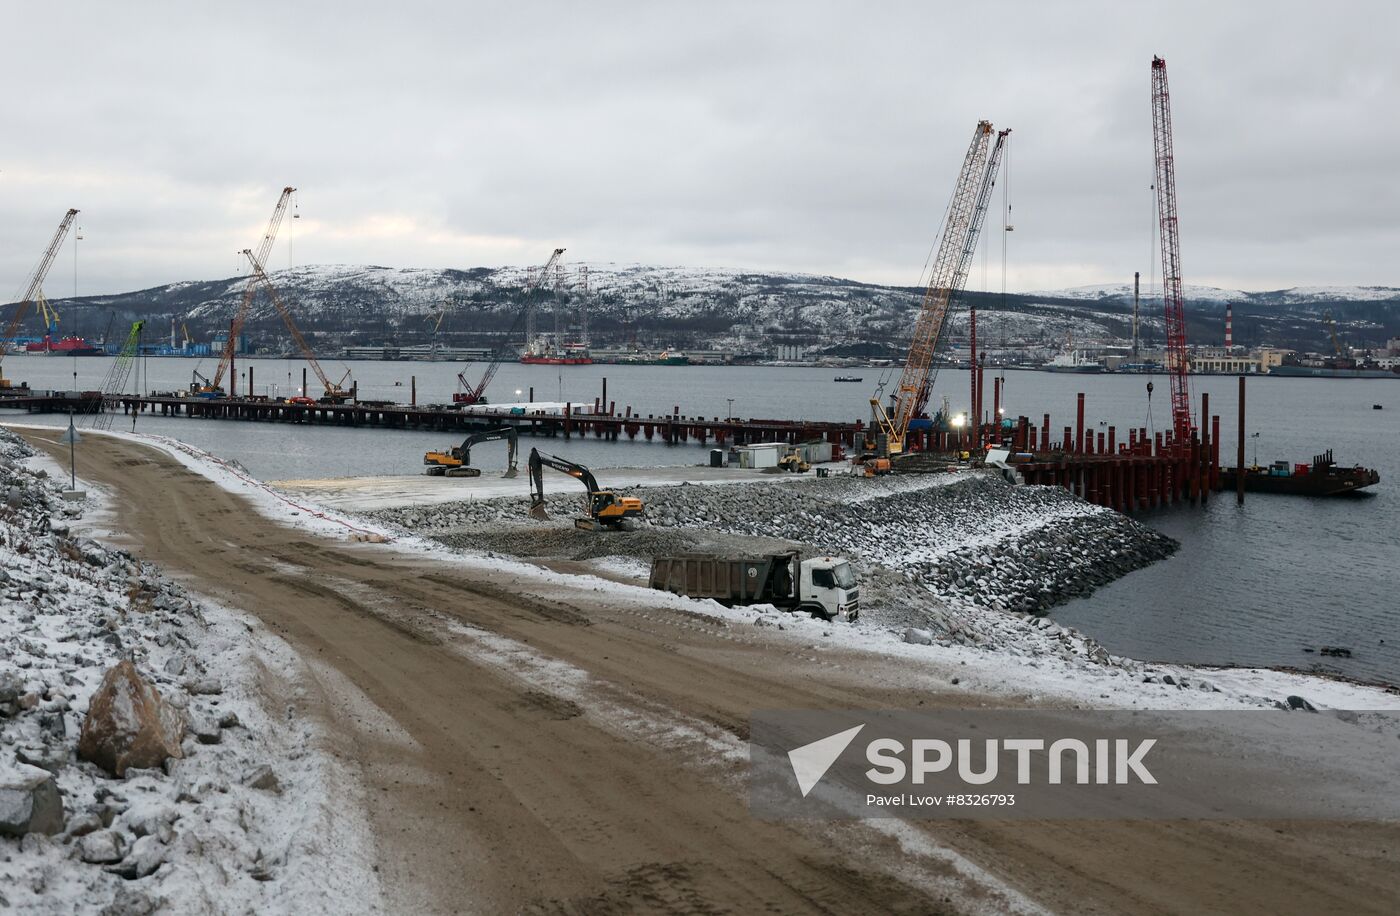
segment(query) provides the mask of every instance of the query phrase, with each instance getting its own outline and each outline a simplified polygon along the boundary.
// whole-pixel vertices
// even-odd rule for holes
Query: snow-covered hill
[[[548,316],[557,308],[576,323],[578,306],[585,301],[595,342],[619,342],[635,331],[663,345],[702,347],[711,344],[762,350],[776,343],[903,350],[923,294],[919,289],[875,285],[831,276],[718,268],[690,268],[607,262],[570,262],[534,294],[534,304]],[[413,343],[426,339],[441,312],[443,338],[462,345],[481,344],[519,331],[519,319],[530,297],[525,294],[538,268],[422,269],[356,265],[308,265],[274,272],[271,277],[304,329],[344,341]],[[1376,344],[1400,333],[1400,289],[1384,287],[1309,287],[1257,292],[1191,286],[1186,289],[1190,338],[1208,341],[1218,340],[1225,303],[1233,305],[1237,342],[1313,348],[1329,345],[1325,313],[1330,311],[1349,344]],[[1112,284],[1012,295],[966,292],[960,305],[977,304],[993,343],[1055,343],[1072,333],[1080,341],[1121,340],[1129,335],[1130,285]],[[92,312],[83,327],[103,326],[108,315],[123,321],[142,318],[166,324],[173,318],[187,323],[197,339],[226,326],[244,294],[246,277],[182,282],[126,294],[62,302],[62,309]],[[269,298],[261,293],[254,297],[250,333],[272,340],[284,333]],[[1148,337],[1160,332],[1155,297],[1144,288],[1142,313]],[[951,337],[966,333],[962,307],[952,315]]]

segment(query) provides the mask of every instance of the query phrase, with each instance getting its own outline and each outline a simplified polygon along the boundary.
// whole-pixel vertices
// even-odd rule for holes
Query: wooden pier
[[[23,388],[13,388],[0,394],[0,408],[23,410],[28,413],[67,413],[84,414],[103,408],[104,396],[100,391],[46,391]]]
[[[672,444],[694,443],[719,447],[764,442],[797,443],[820,439],[845,448],[855,448],[864,437],[864,423],[723,418],[683,415],[677,405],[672,413],[662,415],[634,413],[630,406],[618,413],[615,404],[567,405],[562,412],[522,409],[520,413],[369,402],[344,403],[291,403],[282,400],[251,398],[205,398],[155,395],[109,398],[110,409],[164,416],[366,428],[468,432],[513,425],[522,435],[569,438],[590,437],[611,441],[641,439]]]
[[[774,442],[793,444],[823,439],[840,450],[860,451],[869,428],[864,423],[706,417],[683,414],[677,404],[669,414],[643,414],[597,399],[591,404],[566,404],[563,410],[467,408],[406,405],[386,402],[302,403],[266,398],[203,398],[174,394],[103,396],[96,392],[36,392],[0,398],[0,407],[37,412],[88,412],[99,409],[163,416],[390,430],[431,430],[464,436],[474,431],[512,426],[522,435],[562,439],[585,438],[707,445],[714,447]],[[1123,439],[1114,425],[1095,431],[1084,426],[1084,394],[1078,395],[1077,423],[1053,434],[1049,413],[1037,425],[1024,415],[1009,423],[986,423],[979,429],[911,429],[907,441],[911,452],[938,456],[999,446],[1012,452],[1011,466],[1027,484],[1061,486],[1088,501],[1126,513],[1186,502],[1202,505],[1221,484],[1219,457],[1219,416],[1210,416],[1208,395],[1203,395],[1200,416],[1211,418],[1208,426],[1185,442],[1175,441],[1170,431],[1154,432],[1144,427],[1129,429]],[[926,466],[914,453],[895,465]]]

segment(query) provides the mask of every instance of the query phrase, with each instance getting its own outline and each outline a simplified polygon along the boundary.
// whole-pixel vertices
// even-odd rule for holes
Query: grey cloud
[[[253,243],[282,184],[297,184],[308,229],[294,241],[295,260],[447,267],[533,261],[558,242],[583,259],[804,270],[882,282],[915,283],[975,120],[1012,127],[1010,285],[1023,289],[1115,280],[1149,269],[1151,153],[1148,64],[1154,52],[1170,61],[1187,282],[1261,288],[1320,283],[1397,283],[1389,255],[1400,241],[1393,167],[1400,68],[1390,44],[1400,17],[1387,4],[983,4],[974,8],[929,4],[407,4],[25,4],[13,12],[0,111],[0,292],[17,288],[66,206],[84,209],[79,288],[97,293],[236,272],[235,250]],[[410,219],[421,236],[349,229]]]

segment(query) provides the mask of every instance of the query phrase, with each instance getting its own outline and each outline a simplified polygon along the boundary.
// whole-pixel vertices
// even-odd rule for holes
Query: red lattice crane
[[[965,284],[990,196],[1008,130],[999,132],[992,147],[993,128],[989,121],[980,121],[976,128],[959,175],[910,346],[892,408],[888,413],[878,398],[871,398],[872,426],[885,437],[887,454],[894,455],[903,452],[910,422],[926,404],[929,394],[932,362],[950,306]]]
[[[18,301],[13,314],[0,341],[0,359],[8,351],[18,333],[21,324],[30,306],[41,294],[41,287],[79,210],[69,208],[27,282],[24,292]],[[9,387],[9,383],[0,371],[0,386]]]
[[[282,191],[268,226],[256,253],[254,263],[259,268],[249,276],[242,298],[230,324],[229,335],[212,382],[206,385],[197,384],[191,387],[197,393],[202,392],[213,393],[222,391],[222,384],[232,365],[235,355],[238,339],[249,314],[252,300],[256,292],[259,281],[258,276],[270,255],[277,234],[295,188],[285,187]]]
[[[1178,442],[1188,441],[1192,431],[1191,403],[1179,236],[1179,230],[1169,92],[1165,60],[1154,56],[1151,67],[1152,99],[1155,159],[1155,185],[1159,220],[1166,338],[1166,367],[1170,377],[1173,431]]]

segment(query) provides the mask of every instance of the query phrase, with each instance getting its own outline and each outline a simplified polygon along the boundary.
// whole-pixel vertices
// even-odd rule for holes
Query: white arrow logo
[[[864,727],[862,724],[789,751],[788,756],[802,795],[805,798]]]

